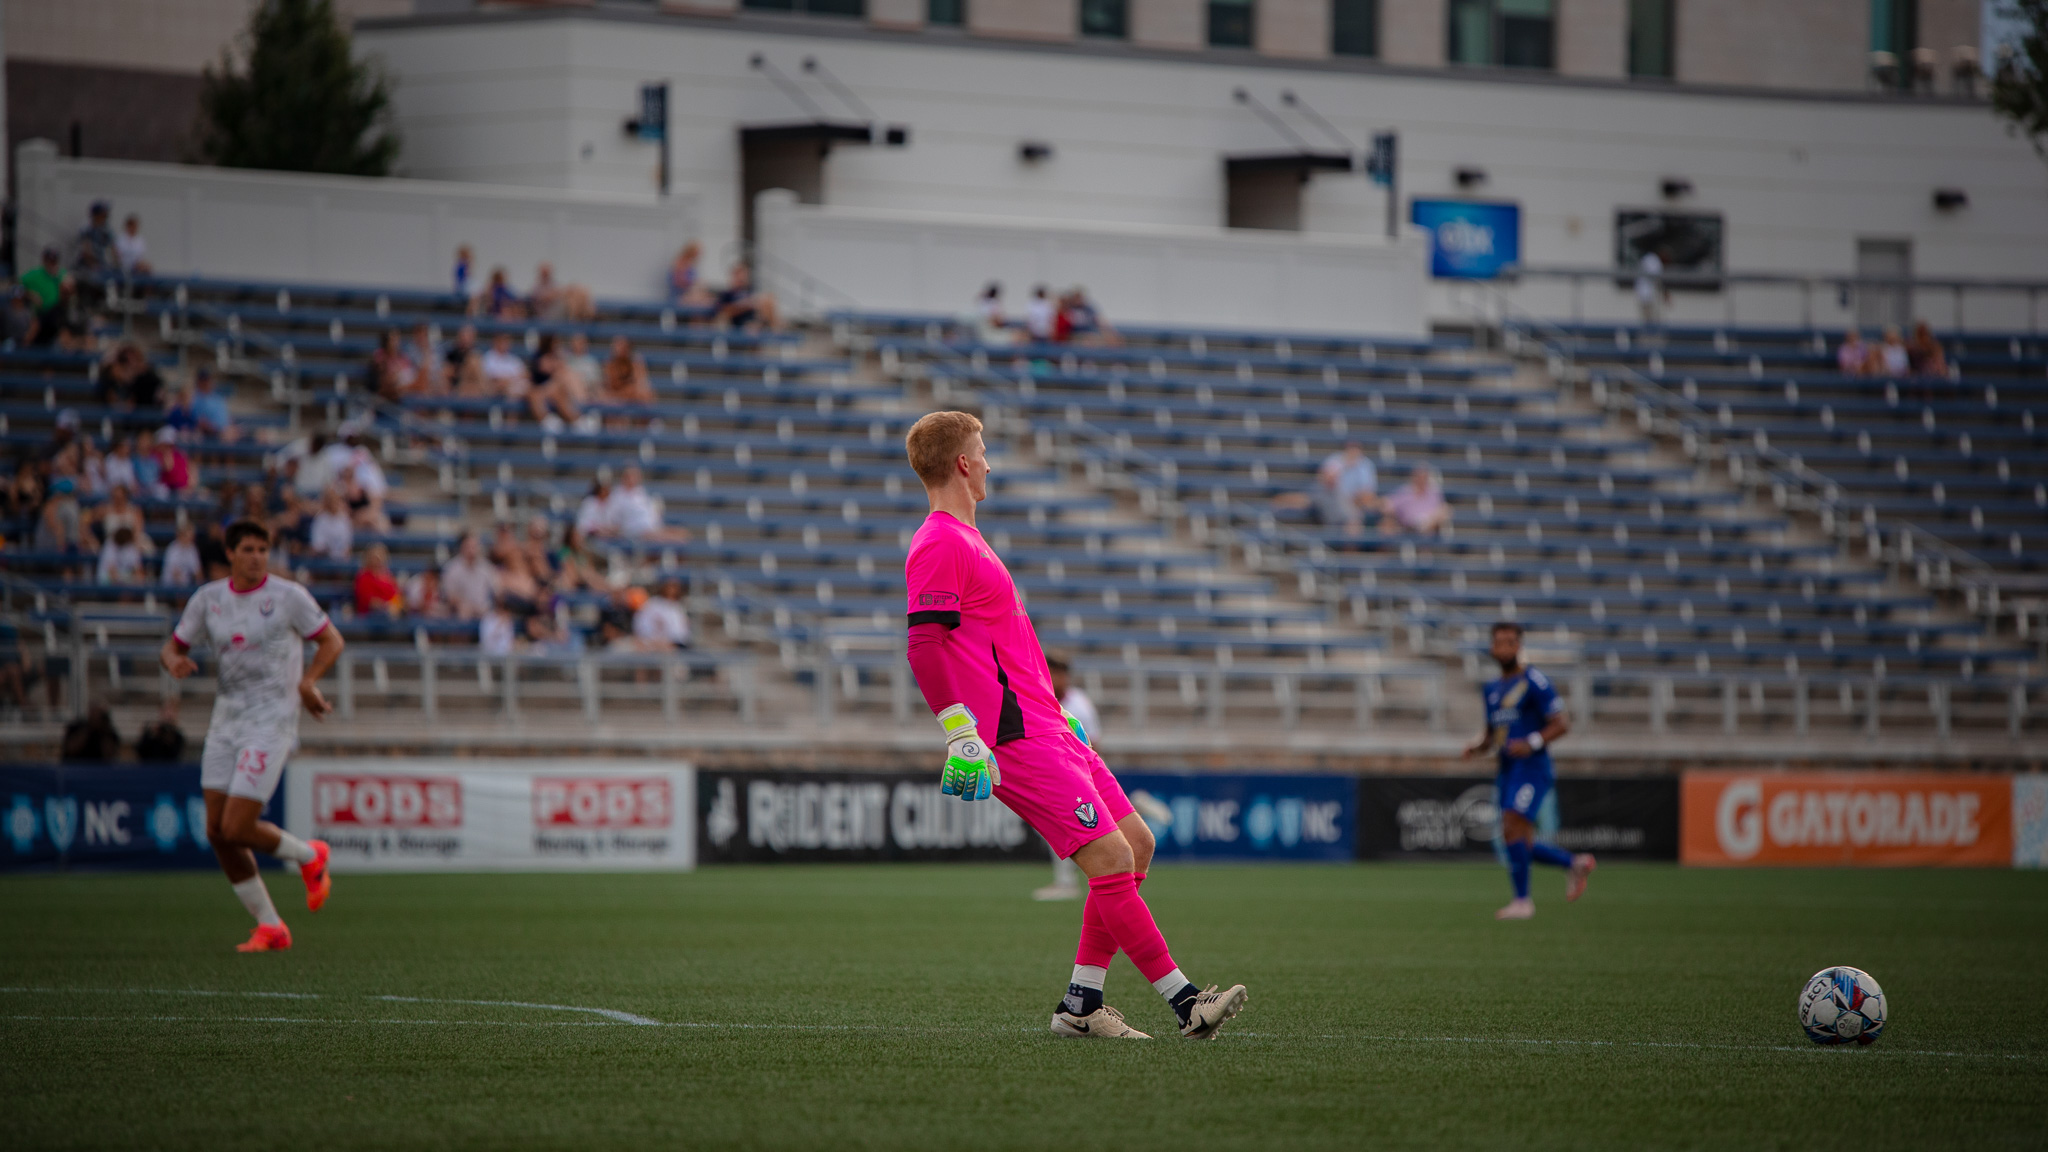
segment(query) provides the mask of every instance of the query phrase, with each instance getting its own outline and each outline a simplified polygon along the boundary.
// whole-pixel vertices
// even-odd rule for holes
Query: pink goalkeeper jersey
[[[981,736],[993,744],[1066,731],[1040,644],[1008,570],[977,531],[945,512],[932,512],[914,536],[905,564],[908,625],[939,624],[947,630],[938,652],[940,683],[919,683],[935,711],[958,701],[974,713]]]

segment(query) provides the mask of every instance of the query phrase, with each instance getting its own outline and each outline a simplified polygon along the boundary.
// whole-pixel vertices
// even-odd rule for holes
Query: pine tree
[[[377,68],[353,59],[349,34],[337,17],[330,0],[264,0],[256,6],[243,39],[248,69],[238,72],[229,53],[203,73],[201,100],[201,155],[220,166],[375,176],[387,175],[399,150],[399,139],[390,126],[390,96],[387,83]]]
[[[2021,40],[2009,67],[2000,67],[1992,85],[1991,100],[1994,111],[2011,122],[2011,128],[2026,136],[2044,158],[2048,158],[2048,0],[2016,0],[2017,6],[2030,23],[2030,30]]]

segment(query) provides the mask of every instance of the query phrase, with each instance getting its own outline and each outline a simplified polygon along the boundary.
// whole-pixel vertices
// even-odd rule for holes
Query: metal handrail
[[[1743,286],[1800,288],[1802,295],[1802,327],[1815,331],[1813,302],[1817,292],[1832,291],[1845,300],[1862,289],[1879,292],[1946,291],[1953,295],[1953,335],[1965,333],[1963,302],[1967,294],[2024,294],[2028,302],[2028,335],[2041,334],[2039,299],[2048,293],[2048,280],[2033,278],[1886,276],[1851,273],[1791,273],[1751,272],[1691,273],[1671,271],[1648,277],[1637,268],[1622,266],[1525,265],[1506,268],[1501,277],[1506,283],[1540,280],[1562,280],[1572,286],[1574,322],[1582,322],[1582,290],[1587,281],[1631,284],[1646,277],[1662,288],[1714,290]],[[1733,293],[1729,293],[1729,305],[1732,323]]]

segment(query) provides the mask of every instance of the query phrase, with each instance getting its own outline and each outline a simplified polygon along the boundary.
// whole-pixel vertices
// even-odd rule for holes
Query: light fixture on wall
[[[1036,164],[1050,159],[1054,153],[1054,148],[1049,142],[1037,140],[1026,140],[1019,143],[1017,153],[1019,160],[1029,164]]]
[[[1660,190],[1664,198],[1671,200],[1677,200],[1691,195],[1695,189],[1688,179],[1677,177],[1665,177],[1660,183]]]
[[[1967,207],[1969,203],[1968,193],[1960,188],[1936,188],[1933,193],[1933,205],[1938,211],[1951,212]]]
[[[1462,166],[1454,169],[1454,180],[1460,189],[1468,190],[1485,183],[1488,179],[1488,173],[1483,168]]]

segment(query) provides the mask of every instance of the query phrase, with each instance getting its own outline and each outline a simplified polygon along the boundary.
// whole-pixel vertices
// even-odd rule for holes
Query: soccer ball
[[[1887,1003],[1883,991],[1870,975],[1854,967],[1839,966],[1825,969],[1815,974],[1807,981],[1799,998],[1799,1017],[1808,1038],[1819,1044],[1830,1045],[1852,1043],[1868,1045],[1879,1039],[1887,1019]]]

